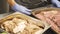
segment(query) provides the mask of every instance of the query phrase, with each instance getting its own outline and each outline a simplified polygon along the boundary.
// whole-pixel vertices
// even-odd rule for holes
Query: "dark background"
[[[0,0],[0,14],[3,13],[9,12],[9,6],[6,0]]]

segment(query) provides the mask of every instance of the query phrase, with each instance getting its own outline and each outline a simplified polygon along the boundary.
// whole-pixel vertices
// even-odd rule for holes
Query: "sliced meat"
[[[44,16],[40,14],[36,14],[35,16],[41,20],[45,21],[45,17]]]
[[[52,27],[51,28],[59,32],[60,32],[60,30],[58,26],[52,21],[50,19],[46,18],[46,22],[50,24],[51,24]]]
[[[57,11],[44,11],[46,12],[41,12],[43,13],[45,17],[52,19],[53,16],[59,12]]]
[[[58,15],[55,15],[53,20],[55,21],[59,28],[60,28],[60,13],[56,14]]]
[[[46,11],[45,12],[44,11],[40,13],[35,15],[37,18],[39,18],[40,20],[42,20],[50,24],[52,27],[51,28],[57,31],[60,32],[60,28],[59,28],[60,27],[60,13],[58,11]],[[59,15],[56,15],[57,14],[59,13]],[[53,18],[53,17],[55,17]],[[55,15],[56,15],[56,16]],[[58,27],[59,26],[59,27]]]
[[[1,25],[3,28],[4,29],[11,34],[31,34],[40,33],[40,31],[43,31],[43,28],[39,27],[40,26],[40,22],[39,24],[34,22],[33,24],[33,22],[29,22],[29,24],[26,20],[22,19],[14,18],[12,20],[8,20],[2,23],[2,25]],[[36,26],[36,24],[37,24],[37,25]],[[38,25],[39,25],[39,26],[38,27]]]

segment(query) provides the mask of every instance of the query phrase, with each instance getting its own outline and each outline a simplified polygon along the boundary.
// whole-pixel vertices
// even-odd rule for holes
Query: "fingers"
[[[51,0],[52,3],[56,3],[60,1],[57,0]]]
[[[55,5],[60,8],[60,1],[58,0],[51,0],[52,3],[55,7]]]
[[[26,11],[31,12],[33,10],[27,9],[26,10]]]

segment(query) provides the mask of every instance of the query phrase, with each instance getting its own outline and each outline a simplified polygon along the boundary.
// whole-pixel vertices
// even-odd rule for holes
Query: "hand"
[[[52,4],[55,5],[60,8],[60,1],[58,0],[51,0]]]
[[[12,8],[13,10],[18,11],[22,13],[30,15],[31,14],[31,10],[30,10],[23,6],[18,4],[13,0],[7,0],[7,1]]]
[[[13,10],[18,11],[25,14],[30,15],[31,15],[31,10],[30,10],[23,6],[16,3],[12,8]]]

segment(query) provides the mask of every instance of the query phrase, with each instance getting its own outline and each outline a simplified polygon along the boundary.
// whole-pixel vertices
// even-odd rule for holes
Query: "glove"
[[[29,15],[31,15],[31,10],[30,10],[23,6],[16,3],[12,8],[15,12],[16,11]]]
[[[52,4],[55,6],[60,8],[60,1],[58,0],[51,0]]]

